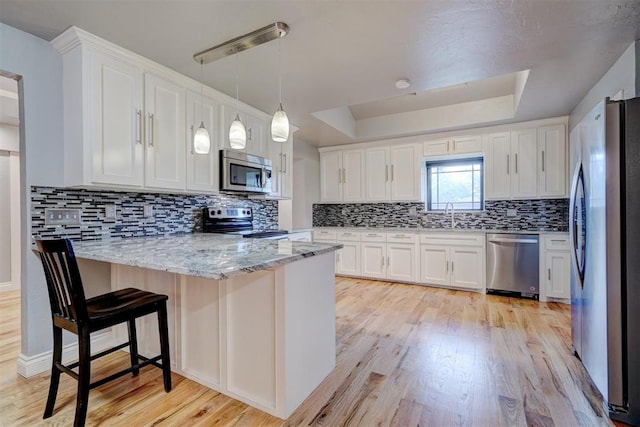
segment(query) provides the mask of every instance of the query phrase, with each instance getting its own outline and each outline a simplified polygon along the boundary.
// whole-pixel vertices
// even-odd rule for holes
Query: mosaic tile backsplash
[[[31,187],[31,205],[32,235],[47,238],[66,237],[75,240],[94,240],[115,237],[134,237],[196,232],[202,231],[202,208],[208,206],[251,207],[253,211],[255,228],[278,229],[278,201],[249,199],[224,195],[186,195],[154,194],[129,192],[95,191],[79,189],[43,187]],[[45,208],[58,208],[81,209],[81,225],[45,225]],[[104,218],[106,205],[115,205],[117,213],[116,220]],[[144,205],[152,206],[153,214],[149,219],[144,217]]]
[[[456,229],[487,229],[549,231],[568,231],[568,199],[546,199],[542,200],[514,200],[486,201],[484,212],[455,212]],[[396,203],[324,204],[313,204],[313,226],[376,227],[439,228],[449,228],[451,224],[450,216],[440,212],[424,212],[424,203]],[[516,215],[511,217],[507,216],[507,209],[515,209]],[[410,215],[410,208],[415,208],[418,215]]]

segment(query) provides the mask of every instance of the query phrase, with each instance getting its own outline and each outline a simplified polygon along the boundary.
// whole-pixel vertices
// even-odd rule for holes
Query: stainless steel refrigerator
[[[575,167],[572,180],[570,207],[570,234],[572,259],[571,282],[572,339],[575,353],[582,361],[594,383],[602,394],[611,418],[640,426],[640,97],[625,101],[603,101],[592,110],[571,133],[571,162]]]

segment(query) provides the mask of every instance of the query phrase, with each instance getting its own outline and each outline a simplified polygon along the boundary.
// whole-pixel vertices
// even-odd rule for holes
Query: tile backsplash
[[[31,207],[32,235],[44,237],[66,237],[76,240],[93,240],[114,237],[132,237],[197,232],[202,231],[202,220],[201,209],[207,206],[252,207],[254,216],[254,227],[266,229],[278,229],[278,201],[249,199],[228,195],[181,195],[107,191],[98,191],[79,189],[43,187],[31,187]],[[45,225],[45,211],[48,208],[81,209],[81,225]],[[105,219],[105,209],[106,205],[116,205],[117,219]],[[144,205],[152,206],[153,214],[150,218],[144,217]]]
[[[568,199],[545,199],[541,200],[494,200],[485,202],[485,210],[480,212],[455,212],[456,229],[486,229],[564,231],[568,231]],[[437,228],[449,228],[451,224],[450,215],[446,215],[442,212],[425,212],[423,203],[398,203],[391,203],[316,204],[313,205],[313,226],[378,227]],[[515,216],[507,216],[507,210],[515,210]],[[412,208],[416,210],[416,215],[409,215]]]

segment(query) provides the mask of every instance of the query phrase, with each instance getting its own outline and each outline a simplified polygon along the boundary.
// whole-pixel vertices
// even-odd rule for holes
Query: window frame
[[[425,162],[426,174],[426,190],[425,211],[430,212],[444,212],[446,209],[436,209],[432,208],[432,193],[431,189],[432,179],[431,168],[434,166],[461,166],[480,162],[480,207],[476,209],[461,209],[457,212],[480,212],[484,211],[485,203],[484,185],[485,173],[485,162],[483,156],[473,155],[475,156],[456,158],[444,158],[431,160],[427,159]]]

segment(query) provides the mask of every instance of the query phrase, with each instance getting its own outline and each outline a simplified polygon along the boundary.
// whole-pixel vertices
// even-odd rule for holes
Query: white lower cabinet
[[[386,278],[386,261],[387,257],[386,250],[386,243],[372,242],[361,242],[362,262],[362,276],[369,278],[377,278],[382,279]]]
[[[386,278],[392,280],[414,282],[417,278],[417,252],[415,244],[387,243],[387,265]]]
[[[485,259],[484,234],[456,233],[434,233],[421,235],[420,256],[420,282],[424,284],[467,289],[481,292],[485,286]]]
[[[540,242],[540,300],[545,301],[549,298],[559,299],[568,302],[571,297],[570,292],[570,272],[571,262],[569,250],[569,239],[568,235],[562,235],[555,234],[551,235],[541,235]]]
[[[360,274],[360,242],[344,241],[337,240],[339,241],[337,242],[343,244],[343,248],[336,252],[337,255],[336,274],[355,276]]]

